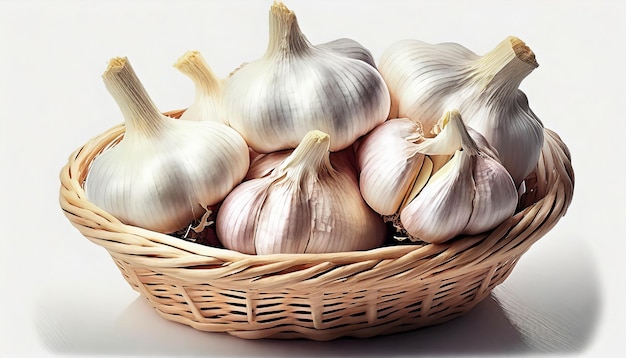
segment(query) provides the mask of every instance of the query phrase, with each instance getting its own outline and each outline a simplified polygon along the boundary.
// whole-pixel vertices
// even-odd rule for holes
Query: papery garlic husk
[[[335,168],[330,164],[328,135],[319,131],[311,131],[287,158],[267,176],[243,182],[230,193],[220,207],[216,220],[217,235],[224,246],[229,249],[250,254],[342,252],[371,249],[381,246],[385,238],[386,228],[382,218],[371,210],[363,200],[359,192],[356,174],[339,166]]]
[[[124,223],[163,233],[171,233],[187,227],[191,222],[202,217],[210,207],[218,203],[242,180],[249,166],[248,148],[242,137],[230,127],[216,122],[178,120],[167,117],[159,112],[142,85],[127,58],[113,58],[103,76],[106,87],[119,106],[125,121],[125,135],[119,143],[96,156],[90,167],[84,186],[87,197],[90,201],[113,215]]]
[[[187,76],[193,81],[195,88],[195,100],[185,111],[179,118],[185,120],[208,121],[213,121],[227,125],[227,119],[223,104],[223,80],[217,77],[199,51],[188,51],[175,62],[174,67]]]
[[[365,61],[349,56],[350,51],[339,51],[329,45],[317,46],[311,45],[300,30],[295,14],[281,3],[276,3],[271,7],[269,19],[270,27],[269,43],[264,56],[257,60],[249,62],[232,73],[225,85],[224,99],[230,125],[238,131],[255,151],[267,153],[296,147],[309,130],[321,130],[331,136],[330,151],[337,151],[348,147],[357,139],[388,118],[390,99],[386,84],[376,69]]]
[[[400,222],[402,227],[410,236],[412,240],[419,240],[431,243],[443,243],[460,234],[476,234],[490,230],[514,214],[517,204],[517,189],[510,175],[498,161],[480,150],[468,132],[458,112],[454,110],[446,127],[455,127],[461,134],[461,149],[456,151],[450,160],[432,176],[417,196],[400,211]]]
[[[392,101],[391,115],[421,120],[427,137],[442,111],[448,108],[457,108],[461,113],[466,124],[483,135],[498,152],[501,161],[518,185],[536,166],[543,143],[543,124],[530,108],[526,96],[519,88],[521,81],[538,66],[533,51],[517,37],[510,36],[483,57],[456,43],[430,44],[415,40],[404,40],[395,43],[384,52],[378,67],[388,86]]]

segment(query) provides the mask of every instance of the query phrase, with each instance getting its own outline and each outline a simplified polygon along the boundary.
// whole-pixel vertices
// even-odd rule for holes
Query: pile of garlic
[[[126,124],[123,139],[94,158],[84,185],[88,199],[125,223],[168,234],[185,230],[214,230],[223,247],[250,254],[343,252],[381,247],[389,236],[389,227],[392,222],[395,236],[405,236],[416,242],[443,243],[461,235],[470,235],[489,231],[514,214],[527,177],[536,166],[543,143],[543,125],[529,107],[525,94],[518,88],[522,80],[538,65],[531,50],[520,40],[510,36],[483,57],[456,43],[429,44],[414,40],[397,41],[384,52],[378,68],[370,52],[352,39],[341,39],[313,46],[301,31],[294,13],[281,3],[272,4],[269,16],[269,43],[264,55],[235,69],[227,78],[218,78],[198,51],[188,51],[173,65],[196,85],[196,98],[178,120],[163,115],[153,103],[127,58],[113,58],[103,76],[105,85],[120,108]]]

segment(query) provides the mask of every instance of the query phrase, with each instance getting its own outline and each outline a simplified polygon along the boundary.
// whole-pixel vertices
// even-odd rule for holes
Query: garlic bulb
[[[213,122],[176,120],[165,116],[159,112],[136,75],[129,61],[125,58],[113,58],[103,76],[104,83],[121,110],[125,121],[125,135],[119,143],[103,152],[94,159],[85,182],[85,190],[89,200],[125,223],[164,233],[170,233],[182,229],[203,215],[208,207],[221,201],[244,176],[249,166],[248,148],[242,137],[229,126]]]
[[[530,108],[525,94],[519,88],[520,82],[538,66],[533,51],[518,38],[508,37],[487,54],[480,56],[456,43],[430,44],[415,40],[398,41],[384,52],[378,67],[388,85],[392,102],[391,115],[421,120],[426,136],[431,135],[431,130],[440,114],[447,108],[457,108],[461,113],[466,124],[483,135],[490,144],[498,151],[500,159],[518,185],[536,166],[543,143],[543,125]]]
[[[400,211],[400,222],[403,228],[412,238],[431,243],[441,243],[449,240],[460,234],[476,234],[490,230],[514,214],[517,204],[517,190],[512,178],[506,170],[497,160],[481,151],[466,129],[458,111],[452,111],[446,128],[454,128],[460,135],[462,148],[456,151],[452,157],[442,168],[432,175],[419,194]]]
[[[217,236],[226,248],[250,254],[339,252],[370,249],[380,246],[385,238],[386,228],[382,218],[372,211],[363,200],[359,192],[356,173],[343,167],[334,168],[330,163],[329,150],[330,137],[325,133],[315,130],[306,134],[302,141],[290,155],[267,176],[243,182],[228,195],[220,207],[216,220]]]
[[[339,51],[335,45],[312,46],[300,30],[295,14],[280,3],[276,3],[271,7],[269,19],[270,35],[268,47],[263,58],[247,63],[231,74],[225,85],[224,99],[230,125],[240,133],[255,151],[266,153],[296,147],[308,131],[317,129],[329,134],[331,139],[330,149],[335,152],[350,146],[355,140],[386,120],[389,112],[390,100],[386,84],[376,69],[365,61],[349,57],[353,50]]]
[[[217,77],[208,65],[200,52],[196,51],[188,51],[175,62],[174,67],[187,76],[192,80],[195,86],[195,100],[180,117],[180,119],[189,120],[196,120],[200,121],[204,120],[217,122],[227,124],[226,114],[223,108],[223,95],[222,91],[223,85],[223,81]]]

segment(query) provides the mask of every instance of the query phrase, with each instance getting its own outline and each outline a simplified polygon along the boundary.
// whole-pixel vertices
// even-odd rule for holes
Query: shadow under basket
[[[367,337],[394,333],[442,323],[463,315],[489,295],[492,289],[507,278],[523,253],[551,229],[566,212],[573,195],[574,177],[569,150],[556,133],[546,128],[542,153],[535,171],[526,179],[527,192],[522,197],[516,214],[491,231],[482,234],[458,238],[445,244],[387,246],[367,251],[324,254],[298,254],[250,255],[203,245],[125,224],[87,200],[83,185],[91,162],[98,154],[117,143],[123,137],[124,127],[119,125],[94,138],[72,154],[61,172],[60,204],[67,218],[85,237],[108,251],[128,283],[144,297],[162,317],[203,331],[222,332],[248,339],[271,338],[302,338],[324,341],[346,336]]]

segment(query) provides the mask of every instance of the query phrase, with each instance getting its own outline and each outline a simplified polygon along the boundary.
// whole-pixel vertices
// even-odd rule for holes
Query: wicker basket
[[[489,295],[492,289],[506,279],[524,252],[552,228],[565,213],[572,199],[574,178],[569,150],[554,132],[545,128],[545,141],[537,169],[526,179],[528,192],[522,197],[518,213],[490,232],[460,239],[444,244],[388,246],[367,251],[329,254],[283,254],[254,256],[198,244],[125,224],[88,201],[82,186],[91,162],[102,151],[118,142],[125,130],[121,124],[92,139],[71,155],[61,174],[60,204],[70,222],[87,238],[107,250],[131,287],[139,292],[162,317],[205,331],[224,332],[243,338],[305,338],[315,340],[329,340],[344,336],[367,337],[404,331],[445,322],[464,314]]]

